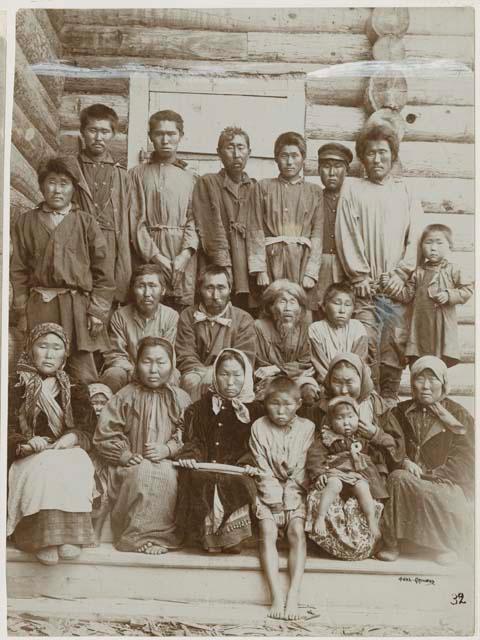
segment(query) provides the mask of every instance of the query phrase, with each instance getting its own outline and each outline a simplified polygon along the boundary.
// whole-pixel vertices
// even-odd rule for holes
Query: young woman
[[[255,497],[255,484],[246,476],[236,476],[199,471],[197,462],[214,462],[233,465],[243,464],[248,461],[250,431],[252,423],[264,412],[262,404],[254,401],[252,367],[244,353],[235,349],[227,348],[220,352],[213,366],[213,385],[208,394],[188,408],[185,414],[185,446],[177,457],[182,467],[190,471],[182,473],[181,490],[181,510],[186,531],[191,534],[193,539],[197,538],[203,547],[210,552],[237,553],[241,551],[241,543],[251,536],[250,505]]]
[[[13,460],[9,472],[9,486],[7,531],[18,548],[34,553],[39,561],[47,565],[55,565],[60,559],[72,559],[80,555],[82,547],[95,545],[95,539],[90,516],[94,489],[94,468],[87,453],[91,444],[89,400],[86,387],[72,387],[64,369],[69,347],[68,339],[62,327],[54,323],[44,323],[36,326],[30,333],[26,350],[19,359],[17,369],[19,384],[23,391],[12,394],[11,413],[15,419],[15,426],[9,437],[9,459]]]
[[[177,473],[171,461],[182,445],[180,428],[185,408],[190,404],[190,398],[185,392],[170,383],[175,370],[174,348],[165,338],[147,337],[139,342],[134,381],[119,391],[101,411],[94,438],[94,442],[100,454],[110,464],[109,477],[110,497],[112,501],[111,521],[115,547],[121,551],[134,551],[158,555],[179,546],[179,537],[176,530],[175,511],[177,496]]]

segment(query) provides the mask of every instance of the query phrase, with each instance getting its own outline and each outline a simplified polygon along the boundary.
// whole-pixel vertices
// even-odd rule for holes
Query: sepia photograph
[[[8,270],[2,327],[9,340],[2,362],[2,442],[4,451],[6,620],[8,636],[471,636],[478,632],[475,545],[475,6],[442,2],[439,7],[353,3],[333,6],[130,8],[111,1],[89,6],[33,2],[9,10],[12,81],[7,88],[6,191],[3,269]]]

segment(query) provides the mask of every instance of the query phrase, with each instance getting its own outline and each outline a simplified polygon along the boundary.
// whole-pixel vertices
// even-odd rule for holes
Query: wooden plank
[[[427,77],[423,78],[407,77],[408,91],[408,101],[410,105],[448,105],[469,106],[474,105],[474,76],[472,72],[468,75],[448,76],[435,78]],[[306,96],[308,101],[314,104],[345,106],[354,106],[358,107],[362,105],[365,88],[368,80],[363,74],[358,76],[329,75],[307,79],[306,90]],[[326,69],[333,69],[329,65]]]
[[[68,22],[63,27],[61,33],[61,40],[68,49],[70,54],[88,54],[94,50],[99,56],[110,55],[120,56],[145,55],[152,57],[205,59],[206,60],[239,59],[246,58],[247,50],[247,35],[240,33],[211,32],[178,30],[158,28],[147,28],[136,26],[129,26],[115,27],[96,24],[86,26]]]
[[[36,128],[40,131],[47,142],[54,148],[56,144],[56,138],[59,128],[58,114],[57,110],[40,81],[30,67],[20,47],[16,46],[15,71],[14,99],[19,105],[24,113]]]
[[[456,7],[409,7],[410,17],[410,22],[407,34],[412,35],[474,35],[475,15],[474,7]]]
[[[365,60],[369,60],[371,56],[371,46],[366,36],[362,34],[336,34],[326,33],[304,34],[282,33],[248,33],[248,59],[266,61],[317,62],[323,64],[337,64]]]
[[[458,62],[462,62],[473,68],[474,58],[474,39],[472,36],[454,35],[407,35],[403,38],[407,58],[434,59],[438,58],[443,59],[454,60]]]
[[[74,155],[79,153],[81,141],[79,130],[69,131],[62,130],[60,134],[60,153],[68,155]],[[128,151],[127,146],[127,135],[123,133],[118,133],[110,143],[109,147],[113,157],[124,166],[127,167],[127,155]],[[138,160],[134,163],[137,164]]]
[[[407,105],[400,113],[405,125],[404,141],[429,141],[474,143],[474,107],[432,106],[417,106]],[[347,107],[327,105],[308,105],[306,113],[306,136],[313,139],[325,139],[325,138],[354,140],[366,122],[367,117],[364,108]]]
[[[10,165],[11,185],[28,199],[36,203],[40,202],[43,198],[38,186],[38,181],[36,172],[16,147],[13,143],[10,154]]]
[[[57,55],[54,48],[56,42],[52,42],[44,30],[36,16],[42,11],[22,10],[21,8],[16,15],[16,39],[30,65],[41,63],[56,61]],[[43,86],[55,105],[59,104],[63,89],[64,79],[62,75],[40,75],[39,79]]]
[[[132,26],[173,28],[178,29],[192,29],[243,32],[268,31],[281,32],[320,32],[363,33],[365,22],[371,10],[367,8],[330,8],[326,9],[314,8],[250,8],[166,9],[147,9],[67,10],[67,21],[81,25]]]
[[[455,143],[416,142],[403,142],[400,148],[401,172],[404,176],[446,178],[474,178],[474,145]],[[305,171],[306,175],[317,175],[317,150],[321,145],[332,141],[330,138],[323,140],[308,140],[307,159]],[[359,175],[363,173],[359,162],[356,158],[351,166],[351,175]],[[354,152],[355,143],[350,140],[343,140],[342,142]]]
[[[79,127],[79,116],[81,110],[94,104],[101,103],[115,110],[119,118],[119,131],[125,133],[128,129],[128,97],[105,94],[101,95],[93,94],[65,94],[62,100],[59,111],[60,120],[62,129],[67,130],[74,130]]]
[[[147,150],[148,142],[149,95],[149,79],[147,75],[143,74],[133,74],[130,79],[130,86],[129,107],[130,121],[127,150],[128,158],[128,169],[138,164],[138,155],[141,149]]]
[[[39,130],[35,128],[28,118],[25,115],[17,103],[13,103],[12,134],[12,142],[17,147],[25,158],[34,169],[38,168],[40,162],[55,155],[55,151],[43,137]]]
[[[205,93],[214,93],[226,95],[283,97],[287,97],[293,90],[299,90],[304,94],[304,84],[288,78],[240,76],[230,77],[208,77],[191,74],[181,74],[168,77],[154,75],[150,76],[150,92]]]
[[[122,77],[78,77],[67,77],[65,79],[64,94],[69,94],[120,95],[128,97],[129,93],[129,79]]]

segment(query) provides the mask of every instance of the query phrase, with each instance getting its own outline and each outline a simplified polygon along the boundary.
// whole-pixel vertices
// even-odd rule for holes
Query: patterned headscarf
[[[434,375],[442,384],[442,394],[439,400],[426,406],[443,424],[456,433],[465,433],[466,429],[441,403],[446,397],[449,391],[447,369],[446,364],[437,357],[428,355],[420,358],[410,367],[412,391],[415,400],[414,382],[426,369],[431,370]]]
[[[20,381],[17,386],[25,386],[25,416],[28,424],[33,430],[36,420],[36,408],[44,380],[33,363],[32,350],[35,343],[39,338],[49,334],[55,334],[65,344],[65,359],[61,366],[53,375],[60,387],[61,399],[66,428],[73,428],[74,424],[71,406],[70,379],[63,369],[70,346],[68,338],[63,328],[55,323],[42,323],[32,329],[28,337],[25,350],[21,355],[17,364],[17,372]]]
[[[220,410],[223,400],[230,401],[237,417],[241,422],[246,423],[250,422],[250,417],[248,409],[244,403],[251,403],[255,398],[252,365],[244,353],[234,348],[224,348],[218,355],[213,366],[213,377],[212,392],[213,390],[212,405],[213,411],[217,414]],[[222,395],[217,380],[217,369],[224,356],[229,353],[234,354],[242,360],[244,371],[244,380],[242,388],[237,396],[232,399]]]
[[[349,353],[339,353],[331,360],[328,372],[325,378],[324,385],[330,393],[331,389],[331,380],[332,374],[337,364],[341,362],[346,362],[356,370],[361,380],[361,385],[359,397],[355,399],[359,405],[374,391],[374,385],[371,376],[370,368],[362,360],[357,354]]]

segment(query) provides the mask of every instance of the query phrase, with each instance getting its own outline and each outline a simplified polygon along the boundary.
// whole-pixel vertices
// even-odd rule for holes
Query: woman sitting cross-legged
[[[135,551],[153,554],[160,554],[179,546],[180,542],[176,527],[175,510],[177,498],[177,472],[171,461],[182,445],[181,428],[184,410],[190,403],[189,395],[170,383],[175,370],[175,360],[173,346],[165,338],[147,337],[139,341],[134,381],[123,388],[111,399],[101,412],[94,437],[94,443],[99,453],[109,464],[109,497],[112,502],[111,521],[115,547],[121,551]]]
[[[26,350],[18,360],[17,371],[23,393],[15,392],[10,406],[11,414],[15,416],[15,430],[9,437],[8,447],[11,463],[8,480],[9,485],[7,531],[18,548],[35,553],[38,560],[47,565],[55,565],[60,559],[72,559],[79,556],[83,547],[96,545],[91,520],[92,501],[94,490],[94,467],[87,453],[91,444],[89,400],[86,386],[73,387],[64,369],[69,347],[68,339],[62,327],[53,323],[44,323],[36,326],[30,333]]]
[[[384,417],[384,429],[388,431],[401,429],[405,439],[406,455],[389,476],[387,486],[390,497],[385,508],[383,528],[384,549],[377,555],[381,560],[392,561],[399,557],[399,541],[407,541],[434,551],[436,561],[443,565],[456,562],[458,553],[468,553],[473,522],[474,460],[475,453],[474,438],[474,421],[468,412],[459,404],[448,398],[447,366],[438,357],[424,356],[411,365],[412,400],[403,401]]]
[[[233,465],[245,464],[249,459],[249,443],[251,424],[265,412],[261,403],[254,401],[252,367],[244,353],[235,349],[227,348],[219,353],[213,367],[213,386],[207,395],[189,407],[185,414],[184,449],[176,456],[185,471],[181,471],[179,509],[182,516],[184,530],[199,541],[208,552],[222,551],[226,553],[238,553],[241,549],[241,543],[251,536],[250,506],[255,500],[255,483],[248,477],[213,473],[198,470],[198,462],[214,462]],[[246,471],[253,471],[247,467]]]

